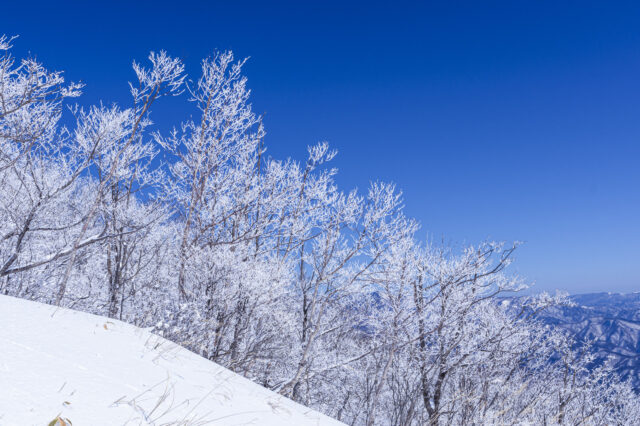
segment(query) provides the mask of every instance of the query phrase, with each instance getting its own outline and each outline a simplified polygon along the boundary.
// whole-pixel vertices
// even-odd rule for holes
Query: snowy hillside
[[[336,425],[341,423],[293,402],[145,330],[115,320],[0,295],[0,424],[4,426],[46,425],[57,416],[69,419],[74,426],[153,425]]]

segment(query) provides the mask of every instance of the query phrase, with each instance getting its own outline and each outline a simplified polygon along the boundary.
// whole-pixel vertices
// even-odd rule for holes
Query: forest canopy
[[[325,142],[309,147],[306,162],[273,159],[266,154],[262,117],[253,112],[243,66],[230,52],[217,53],[202,61],[200,73],[192,81],[181,61],[164,52],[151,53],[146,64],[132,63],[137,81],[131,84],[129,105],[80,107],[72,101],[82,94],[83,84],[65,82],[64,73],[51,71],[33,58],[17,59],[11,53],[12,37],[0,37],[0,289],[5,294],[105,315],[147,328],[268,388],[353,425],[470,424],[633,424],[640,418],[640,402],[628,383],[621,381],[608,364],[596,365],[588,350],[576,348],[571,336],[538,322],[537,314],[548,307],[569,303],[564,295],[511,296],[527,287],[527,282],[509,271],[517,245],[489,241],[457,249],[420,240],[418,223],[404,214],[401,194],[392,183],[375,182],[364,192],[339,188],[330,162],[337,153]],[[170,95],[189,103],[194,116],[166,134],[156,131],[151,116],[154,105]]]

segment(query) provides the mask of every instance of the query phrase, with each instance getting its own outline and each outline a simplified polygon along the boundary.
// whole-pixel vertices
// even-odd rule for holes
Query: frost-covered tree
[[[0,40],[0,49],[5,53],[0,59],[0,188],[0,275],[3,279],[3,291],[19,294],[34,293],[40,289],[26,288],[22,275],[26,272],[41,267],[70,254],[74,248],[65,241],[76,236],[84,213],[82,206],[78,202],[92,185],[83,178],[83,174],[90,165],[90,160],[73,144],[73,135],[60,122],[64,99],[80,95],[81,85],[71,83],[66,86],[61,72],[50,72],[32,58],[16,62],[9,52],[12,40],[2,36]],[[78,241],[77,249],[104,238],[103,231]]]
[[[149,68],[133,63],[138,82],[130,85],[132,99],[128,107],[64,105],[80,94],[81,84],[65,83],[62,72],[52,72],[33,59],[15,60],[9,52],[14,39],[0,38],[0,292],[89,311],[144,326],[275,391],[352,425],[536,424],[634,424],[640,416],[638,398],[607,364],[597,366],[588,350],[577,349],[571,337],[537,322],[539,311],[568,301],[561,295],[512,296],[527,286],[508,270],[516,247],[490,242],[458,250],[417,241],[418,224],[404,215],[401,194],[390,184],[375,182],[364,193],[339,189],[331,162],[336,153],[325,142],[309,147],[305,162],[267,157],[261,117],[253,112],[243,66],[229,51],[202,61],[201,76],[188,83],[182,62],[163,52],[149,55]],[[180,96],[184,90],[194,115],[165,136],[152,127],[151,108],[160,96]]]

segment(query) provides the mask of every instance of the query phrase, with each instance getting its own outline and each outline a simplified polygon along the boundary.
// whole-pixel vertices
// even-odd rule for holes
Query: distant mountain
[[[590,340],[596,340],[593,349],[597,355],[600,362],[610,356],[614,359],[615,368],[624,379],[630,378],[636,390],[640,392],[640,292],[628,294],[608,293],[596,293],[576,295],[570,297],[576,306],[554,308],[544,312],[541,319],[547,323],[568,330],[575,335],[580,343]]]

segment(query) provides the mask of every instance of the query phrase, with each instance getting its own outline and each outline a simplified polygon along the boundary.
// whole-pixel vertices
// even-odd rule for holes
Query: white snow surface
[[[0,426],[46,425],[57,416],[70,419],[74,426],[130,425],[337,425],[341,423],[281,396],[148,331],[116,320],[6,296],[0,296]]]

